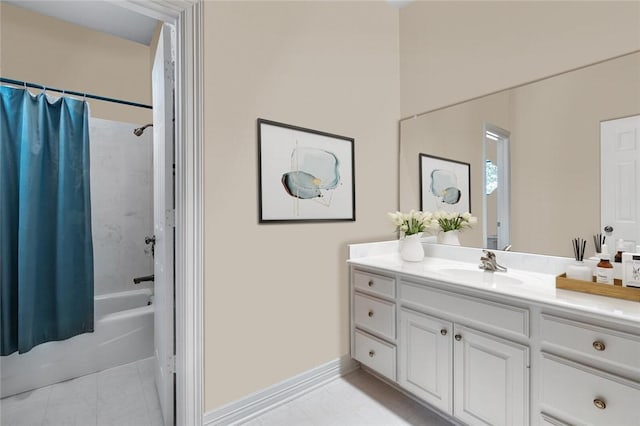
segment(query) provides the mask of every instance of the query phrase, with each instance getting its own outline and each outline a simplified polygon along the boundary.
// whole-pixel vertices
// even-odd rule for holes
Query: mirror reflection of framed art
[[[422,211],[433,211],[444,210],[450,212],[471,212],[470,197],[470,163],[419,153],[420,181],[420,205]]]

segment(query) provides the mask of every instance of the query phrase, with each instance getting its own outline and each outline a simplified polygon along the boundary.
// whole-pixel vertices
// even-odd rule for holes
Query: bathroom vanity
[[[426,244],[424,262],[403,262],[397,252],[397,242],[350,245],[351,356],[375,374],[398,387],[420,401],[436,408],[456,422],[472,425],[640,425],[640,303],[555,289],[555,278],[572,260],[564,258],[517,253],[497,252],[498,262],[508,267],[508,272],[489,272],[478,269],[481,249]]]

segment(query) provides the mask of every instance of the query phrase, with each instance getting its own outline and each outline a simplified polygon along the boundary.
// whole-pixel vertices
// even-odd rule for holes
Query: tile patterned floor
[[[245,423],[244,426],[452,426],[446,420],[405,396],[393,388],[362,370],[357,371],[327,384]]]
[[[159,426],[163,424],[153,377],[153,363],[152,358],[27,392],[0,400],[0,425],[7,426]],[[391,387],[362,370],[357,371],[327,384],[245,423],[244,426],[451,426],[443,418],[413,401]]]
[[[12,396],[0,400],[0,425],[5,426],[105,426],[109,425],[128,426],[159,426],[163,425],[159,403],[154,383],[153,366],[153,357],[140,361]]]

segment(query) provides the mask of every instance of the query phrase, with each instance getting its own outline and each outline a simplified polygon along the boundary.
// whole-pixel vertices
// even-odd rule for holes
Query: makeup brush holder
[[[588,281],[591,282],[592,280],[592,268],[588,266],[582,261],[576,261],[576,262],[568,266],[566,273],[567,278],[578,280]]]

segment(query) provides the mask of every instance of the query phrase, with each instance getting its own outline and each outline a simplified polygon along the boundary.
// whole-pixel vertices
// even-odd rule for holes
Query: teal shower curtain
[[[86,102],[63,97],[51,103],[43,92],[34,97],[25,89],[2,86],[0,90],[0,302],[0,351],[3,356],[18,351],[23,354],[40,343],[66,339],[81,333],[94,331],[94,296],[93,251],[91,229],[88,106]]]

